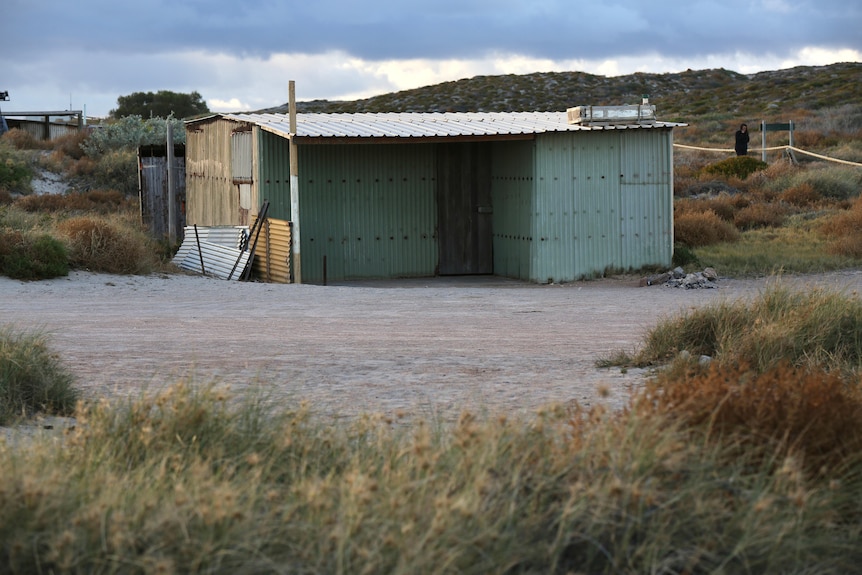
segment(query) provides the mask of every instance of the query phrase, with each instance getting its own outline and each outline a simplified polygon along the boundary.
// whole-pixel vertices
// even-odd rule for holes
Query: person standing
[[[743,123],[735,135],[735,149],[737,156],[747,156],[749,140],[749,136],[747,124]]]

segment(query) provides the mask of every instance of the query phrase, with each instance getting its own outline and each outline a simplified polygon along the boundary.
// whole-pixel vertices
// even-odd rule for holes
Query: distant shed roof
[[[444,113],[298,113],[296,139],[300,142],[312,143],[316,141],[345,140],[369,140],[486,139],[527,139],[541,133],[638,129],[665,129],[686,125],[667,122],[656,122],[648,124],[583,125],[569,124],[566,112],[448,112]],[[220,114],[186,122],[191,125],[220,117],[229,120],[254,124],[266,131],[285,137],[289,136],[289,114],[245,114]]]

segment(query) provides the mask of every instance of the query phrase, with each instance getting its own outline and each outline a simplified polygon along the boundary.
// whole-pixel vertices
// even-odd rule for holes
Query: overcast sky
[[[2,112],[83,109],[91,116],[106,116],[117,104],[118,96],[150,91],[199,92],[213,112],[249,111],[284,104],[288,98],[288,80],[296,80],[297,99],[355,99],[475,76],[556,71],[580,71],[609,76],[641,72],[666,73],[719,67],[745,73],[862,60],[862,3],[858,0],[629,0],[582,2],[554,0],[371,0],[364,2],[341,0],[159,0],[2,0],[0,11],[0,91],[9,91],[10,101],[0,103]]]

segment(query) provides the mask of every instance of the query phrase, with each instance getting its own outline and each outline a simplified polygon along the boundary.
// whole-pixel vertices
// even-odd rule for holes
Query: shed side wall
[[[239,203],[239,189],[232,183],[231,172],[231,133],[237,124],[228,120],[217,119],[212,122],[197,124],[195,128],[187,131],[186,164],[187,213],[186,218],[187,225],[209,226],[228,225],[236,225],[240,223]]]
[[[530,280],[538,282],[563,282],[599,276],[607,271],[637,269],[647,265],[669,265],[672,253],[672,181],[668,171],[670,164],[669,131],[651,130],[621,130],[588,133],[548,134],[538,137],[536,145],[536,181],[532,215],[534,232]]]
[[[433,144],[372,144],[368,145],[330,145],[300,146],[298,151],[303,282],[323,283],[325,257],[327,281],[367,278],[417,277],[435,275],[438,261],[435,148]]]
[[[493,217],[493,274],[518,279],[527,280],[531,279],[531,259],[533,235],[532,227],[533,223],[532,212],[534,177],[534,142],[531,141],[492,143],[491,186]]]
[[[673,246],[673,145],[671,130],[646,130],[642,131],[627,131],[622,134],[621,210],[622,220],[622,259],[619,266],[624,269],[637,269],[650,265],[668,267],[672,264]]]

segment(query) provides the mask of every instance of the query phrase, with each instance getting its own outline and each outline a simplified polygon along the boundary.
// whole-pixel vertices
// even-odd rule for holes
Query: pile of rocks
[[[718,278],[717,272],[713,268],[709,267],[700,272],[686,274],[681,266],[670,271],[657,275],[645,277],[641,279],[639,285],[643,287],[655,285],[663,285],[667,287],[672,287],[690,289],[718,288],[717,282]]]

